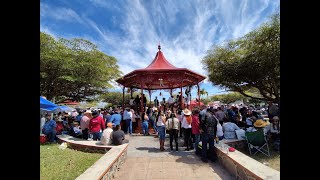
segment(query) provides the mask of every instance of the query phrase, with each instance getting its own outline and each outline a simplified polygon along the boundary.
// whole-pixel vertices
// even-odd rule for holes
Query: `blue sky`
[[[99,49],[108,55],[114,56],[117,60],[123,75],[128,73],[134,70],[147,67],[152,61],[157,51],[158,42],[160,41],[162,51],[169,62],[179,68],[188,68],[207,77],[207,73],[203,68],[201,61],[209,48],[216,44],[220,44],[227,40],[238,38],[253,30],[263,23],[267,21],[270,16],[275,13],[280,12],[280,0],[186,0],[121,0],[117,1],[111,0],[74,0],[70,1],[60,0],[40,0],[40,31],[45,32],[55,37],[72,38],[83,38],[92,42],[97,45]],[[199,88],[204,88],[211,95],[223,93],[223,89],[213,86],[206,79]],[[192,97],[196,97],[196,88],[192,89]],[[159,92],[155,92],[152,97],[159,94]],[[162,93],[167,97],[169,93]]]

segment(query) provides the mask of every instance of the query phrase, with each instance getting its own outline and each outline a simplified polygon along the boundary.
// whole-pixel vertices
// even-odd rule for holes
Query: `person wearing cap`
[[[103,130],[103,132],[101,138],[101,144],[107,145],[111,145],[112,143],[112,135],[113,131],[112,126],[113,128],[112,123],[108,122],[110,123],[107,123],[107,128]]]
[[[91,110],[86,110],[84,113],[84,114],[80,121],[80,127],[82,131],[82,139],[83,139],[87,140],[88,138],[88,132],[90,119],[92,118],[92,114]]]
[[[92,114],[93,118],[91,120],[90,118],[89,125],[89,131],[93,136],[92,140],[100,140],[101,138],[101,134],[103,133],[101,133],[105,128],[105,122],[101,116],[100,116],[98,111],[93,111]]]

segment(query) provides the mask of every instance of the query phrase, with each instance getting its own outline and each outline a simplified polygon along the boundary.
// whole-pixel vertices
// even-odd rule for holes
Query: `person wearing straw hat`
[[[84,114],[80,121],[80,127],[82,131],[82,138],[86,140],[88,140],[88,132],[90,119],[92,118],[92,114],[91,110],[86,110],[84,113]]]
[[[264,131],[265,136],[267,133],[267,129],[265,127],[267,126],[267,122],[266,122],[261,119],[257,119],[253,125],[254,127],[251,129],[247,129],[247,132],[253,132],[261,130]]]
[[[184,129],[184,140],[186,147],[186,149],[184,150],[189,151],[191,149],[193,149],[192,144],[191,138],[192,128],[191,124],[192,122],[192,115],[191,117],[192,112],[188,109],[187,108],[183,110],[182,126]]]

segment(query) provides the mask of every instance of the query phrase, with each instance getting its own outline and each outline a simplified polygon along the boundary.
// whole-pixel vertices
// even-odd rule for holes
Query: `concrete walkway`
[[[188,151],[184,151],[185,147],[181,147],[183,140],[179,139],[179,152],[170,151],[169,143],[169,139],[166,137],[165,148],[166,150],[162,152],[159,149],[159,139],[152,136],[127,136],[129,143],[126,162],[121,166],[120,171],[116,173],[115,180],[161,180],[192,180],[190,179],[199,180],[217,180],[221,179],[226,180],[230,180],[235,179],[218,163],[213,163],[209,161],[209,163],[203,163],[200,158],[194,154],[194,150]]]

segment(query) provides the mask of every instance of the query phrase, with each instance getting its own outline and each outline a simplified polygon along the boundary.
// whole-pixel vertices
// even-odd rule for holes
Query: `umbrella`
[[[40,96],[40,110],[47,111],[52,111],[56,110],[59,106],[48,100],[43,98],[43,97]]]

